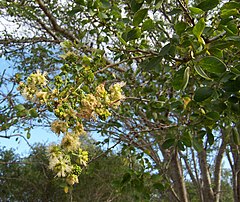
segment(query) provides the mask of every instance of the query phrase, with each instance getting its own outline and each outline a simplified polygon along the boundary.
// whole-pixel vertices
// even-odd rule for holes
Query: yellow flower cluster
[[[122,93],[122,88],[125,84],[124,82],[121,82],[111,85],[109,89],[110,93],[107,92],[103,83],[97,86],[94,94],[88,94],[82,99],[81,104],[82,105],[79,114],[82,118],[90,119],[91,118],[96,119],[97,115],[102,119],[104,120],[111,115],[110,110],[109,112],[108,108],[116,108],[121,104],[121,100],[125,97]]]
[[[75,137],[70,134],[68,134],[63,138],[62,143],[61,145],[56,145],[50,146],[48,150],[49,160],[49,169],[53,170],[56,174],[57,177],[61,177],[65,178],[68,185],[71,186],[79,182],[78,177],[82,170],[80,166],[77,165],[79,165],[86,166],[88,161],[88,152],[81,149],[80,148],[80,143],[78,138],[72,138]],[[76,164],[72,161],[70,156],[69,153],[73,153],[76,159]]]
[[[124,96],[122,93],[122,87],[126,84],[123,82],[115,83],[110,86],[108,90],[105,89],[105,83],[98,84],[95,80],[94,72],[91,68],[94,60],[86,56],[80,57],[75,52],[69,51],[61,57],[67,61],[61,70],[61,74],[55,76],[53,82],[49,82],[46,77],[46,72],[42,73],[38,70],[30,75],[25,83],[21,82],[20,83],[18,88],[23,96],[29,101],[46,106],[57,117],[51,124],[51,130],[58,135],[63,135],[63,137],[60,144],[49,147],[49,168],[55,172],[57,177],[64,177],[69,187],[78,182],[78,177],[81,172],[83,166],[86,166],[88,162],[88,152],[81,149],[80,140],[79,136],[85,133],[82,123],[82,119],[91,119],[95,120],[99,118],[105,121],[111,114],[110,110],[119,107]],[[68,49],[71,44],[64,43],[64,49]],[[76,69],[81,61],[82,65],[78,70],[76,74]],[[83,86],[87,84],[89,90],[85,90]]]
[[[46,72],[42,73],[41,74],[40,70],[37,70],[36,73],[32,73],[27,79],[27,81],[26,83],[20,82],[19,85],[18,89],[25,98],[33,102],[38,102],[42,104],[46,103],[48,99],[49,92],[46,87],[48,82],[48,81],[46,78]]]
[[[77,135],[73,133],[66,133],[63,138],[61,144],[64,149],[67,149],[65,150],[69,152],[72,151],[76,151],[80,146],[79,135]]]
[[[124,95],[122,95],[122,87],[127,83],[123,82],[119,82],[117,83],[116,83],[110,86],[109,91],[110,89],[110,98],[112,107],[116,108],[120,106],[122,98],[123,99],[124,99]]]
[[[52,122],[51,125],[51,130],[58,135],[60,135],[60,133],[66,133],[68,128],[68,124],[66,122],[58,120],[56,120]]]
[[[70,157],[60,152],[54,152],[50,151],[49,156],[49,169],[51,169],[55,171],[57,173],[56,176],[61,177],[65,177],[70,173],[71,173],[73,166],[71,164]],[[51,151],[51,148],[50,149]]]

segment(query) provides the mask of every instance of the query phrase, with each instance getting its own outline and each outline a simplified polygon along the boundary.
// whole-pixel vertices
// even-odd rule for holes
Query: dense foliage
[[[82,0],[63,1],[52,0],[20,1],[16,0],[0,2],[1,16],[18,27],[15,31],[3,29],[0,42],[3,57],[14,61],[15,78],[7,78],[5,74],[2,75],[2,86],[13,83],[13,90],[1,93],[2,104],[1,109],[1,130],[5,131],[12,126],[24,127],[28,135],[37,122],[51,126],[53,132],[65,134],[61,145],[50,151],[50,158],[64,159],[61,169],[57,168],[59,161],[49,165],[60,177],[72,177],[66,181],[70,185],[78,182],[76,170],[74,170],[77,155],[83,167],[87,161],[87,156],[82,158],[82,150],[78,150],[80,143],[75,141],[83,131],[94,131],[109,138],[104,142],[119,143],[124,154],[136,158],[148,173],[158,173],[155,184],[159,191],[157,195],[161,196],[161,191],[168,192],[168,201],[189,201],[190,194],[187,189],[188,178],[198,193],[198,201],[220,201],[222,163],[225,153],[232,171],[232,181],[234,200],[239,201],[240,178],[238,174],[239,166],[239,147],[240,143],[239,130],[240,126],[239,121],[240,77],[239,52],[240,41],[239,32],[239,13],[240,3],[236,1],[204,0],[189,1],[179,0],[170,1],[152,0],[123,0],[119,1],[97,0],[86,1]],[[16,83],[27,100],[17,99],[18,95],[14,87]],[[131,174],[127,174],[127,179],[131,179]]]
[[[2,201],[72,201],[80,201],[84,202],[93,201],[131,201],[144,199],[144,196],[133,187],[128,187],[128,191],[124,191],[122,185],[122,178],[126,172],[132,172],[122,156],[110,153],[106,153],[92,146],[87,148],[90,149],[90,154],[98,158],[90,163],[87,169],[84,170],[81,175],[81,179],[77,185],[75,185],[73,190],[67,194],[62,191],[64,187],[64,181],[58,178],[54,178],[54,173],[48,169],[48,158],[46,152],[46,146],[41,145],[37,145],[32,149],[34,149],[28,156],[20,158],[13,150],[7,150],[1,147],[0,166],[0,197]],[[137,172],[137,168],[136,170],[133,172]]]

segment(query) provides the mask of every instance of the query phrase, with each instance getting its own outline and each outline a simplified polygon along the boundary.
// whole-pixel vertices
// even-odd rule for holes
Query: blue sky
[[[32,130],[31,131],[31,137],[28,141],[30,145],[32,145],[36,143],[44,143],[49,144],[53,142],[55,142],[55,143],[60,141],[60,137],[58,137],[48,129],[39,127]],[[19,136],[18,141],[16,141],[16,137],[14,137],[9,139],[5,138],[0,138],[0,147],[4,147],[4,145],[7,149],[11,148],[15,149],[17,153],[24,155],[28,154],[30,150],[30,148],[24,139],[20,137]],[[11,63],[10,61],[6,61],[4,58],[0,58],[0,73],[2,73],[4,69],[7,69],[7,74],[12,74],[14,73],[12,69],[11,68]],[[14,130],[10,130],[6,132],[10,135],[16,134],[12,131]],[[21,135],[25,136],[26,138],[26,131],[22,131]],[[5,132],[0,132],[0,135],[5,135]]]

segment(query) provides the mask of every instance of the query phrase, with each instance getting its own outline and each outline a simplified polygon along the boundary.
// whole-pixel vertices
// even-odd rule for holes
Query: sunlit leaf
[[[205,26],[205,22],[204,18],[201,18],[194,27],[193,30],[193,34],[199,39],[201,36],[204,30]]]

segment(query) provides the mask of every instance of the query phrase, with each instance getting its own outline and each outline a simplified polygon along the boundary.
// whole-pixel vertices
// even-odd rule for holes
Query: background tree
[[[18,73],[12,81],[16,83],[20,81],[25,82],[26,77],[37,68],[50,72],[48,80],[61,91],[56,99],[69,98],[64,100],[71,109],[83,119],[78,120],[88,130],[98,132],[121,144],[124,153],[137,159],[150,173],[154,172],[158,173],[158,185],[168,192],[168,200],[177,201],[190,201],[185,179],[190,179],[196,190],[200,201],[220,201],[222,162],[225,152],[232,168],[234,200],[239,201],[239,177],[238,173],[239,133],[239,59],[238,55],[239,49],[239,2],[211,0],[195,1],[154,1],[150,0],[112,1],[99,0],[93,1],[70,1],[66,2],[37,0],[36,2],[28,1],[1,1],[1,16],[31,31],[23,35],[17,31],[12,33],[8,30],[2,31],[2,54],[8,58],[15,58],[16,63],[15,68]],[[48,114],[55,111],[55,117],[62,118],[57,112],[59,105],[33,102],[18,106],[19,100],[15,99],[11,90],[11,94],[2,93],[2,98],[5,105],[1,110],[3,126],[2,130],[23,122],[34,126],[33,118],[47,124],[52,121]],[[127,82],[123,88],[125,98],[119,108],[112,108],[102,101],[101,109],[94,107],[91,112],[98,115],[94,122],[83,116],[84,96],[91,93],[97,95],[96,86],[111,87],[115,82]],[[60,48],[57,44],[64,40],[62,58],[57,57]]]
[[[1,174],[0,179],[1,180],[0,193],[1,200],[6,201],[84,201],[130,201],[141,200],[147,197],[133,187],[128,186],[127,190],[123,191],[123,178],[125,174],[131,172],[135,173],[139,170],[140,166],[135,166],[135,170],[133,170],[129,167],[125,157],[111,153],[107,153],[98,148],[93,145],[88,143],[88,147],[90,150],[90,154],[94,155],[96,159],[92,160],[87,169],[83,171],[79,184],[75,185],[71,193],[67,194],[63,192],[64,184],[64,180],[54,177],[53,173],[48,168],[48,159],[46,151],[47,147],[43,145],[36,145],[28,156],[21,158],[12,149],[8,150],[1,148],[0,171]]]

